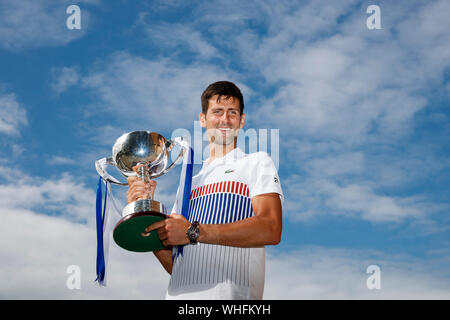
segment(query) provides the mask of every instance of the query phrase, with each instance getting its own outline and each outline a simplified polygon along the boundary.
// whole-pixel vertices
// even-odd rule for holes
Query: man
[[[265,273],[265,245],[275,245],[280,242],[282,227],[282,207],[281,202],[283,195],[278,175],[272,160],[265,152],[246,154],[237,147],[237,137],[239,130],[245,125],[244,102],[241,92],[235,84],[224,80],[210,85],[202,94],[202,110],[199,114],[200,125],[207,130],[210,152],[210,157],[205,161],[201,170],[192,180],[192,190],[190,199],[189,218],[185,219],[177,210],[176,204],[167,219],[155,223],[146,228],[147,232],[157,231],[164,246],[183,246],[182,254],[177,248],[159,250],[154,253],[171,277],[166,299],[262,299]],[[129,185],[127,196],[128,203],[147,196],[150,192],[154,192],[156,185],[154,181],[149,185],[133,177],[128,179]]]

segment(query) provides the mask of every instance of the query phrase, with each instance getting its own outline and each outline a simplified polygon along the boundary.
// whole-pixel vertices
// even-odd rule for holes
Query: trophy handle
[[[103,158],[95,161],[95,166],[98,173],[104,180],[117,185],[127,186],[129,184],[121,182],[112,176],[107,172],[106,167],[107,165],[114,166],[115,166],[115,164],[111,156],[107,158]]]
[[[187,148],[175,140],[178,138],[174,138],[176,139],[168,140],[165,144],[166,150],[170,151],[176,145],[181,147],[181,150],[177,157],[166,169],[159,173],[150,177],[153,179],[165,174],[173,168],[180,160],[183,156],[184,154],[187,150]]]

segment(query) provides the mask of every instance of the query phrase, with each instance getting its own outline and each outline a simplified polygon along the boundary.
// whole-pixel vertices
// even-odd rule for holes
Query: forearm
[[[162,250],[155,251],[153,252],[156,257],[162,265],[166,271],[170,274],[172,273],[172,267],[173,263],[172,258],[172,250],[170,249],[160,249]]]
[[[253,216],[254,217],[227,224],[200,224],[200,235],[198,241],[203,243],[242,247],[258,247],[268,245],[275,245],[280,242],[281,234],[281,223],[274,222],[274,220],[263,217]]]

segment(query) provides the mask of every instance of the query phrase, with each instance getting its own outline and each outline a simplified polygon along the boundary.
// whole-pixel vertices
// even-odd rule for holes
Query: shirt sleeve
[[[249,185],[250,197],[253,197],[261,194],[272,193],[279,193],[282,204],[284,200],[284,196],[282,191],[280,179],[276,168],[273,161],[269,155],[265,152],[258,152],[254,154],[255,158],[250,169]]]

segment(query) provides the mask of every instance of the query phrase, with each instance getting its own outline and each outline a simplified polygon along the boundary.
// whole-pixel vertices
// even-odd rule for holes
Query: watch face
[[[200,232],[198,225],[198,223],[193,223],[189,229],[188,230],[188,236],[190,241],[196,243],[199,236]]]
[[[199,234],[199,230],[197,229],[195,229],[191,231],[191,238],[192,240],[196,240]]]

